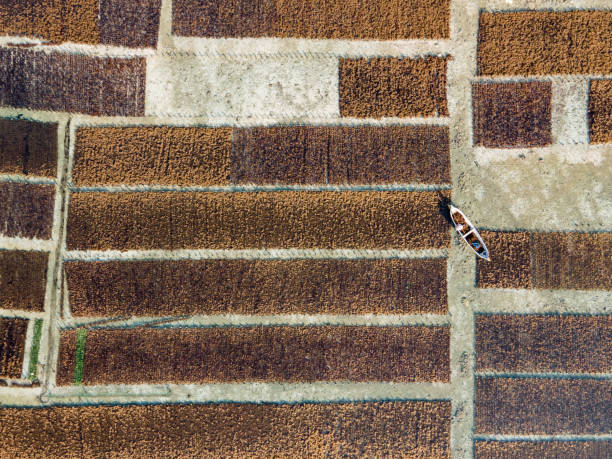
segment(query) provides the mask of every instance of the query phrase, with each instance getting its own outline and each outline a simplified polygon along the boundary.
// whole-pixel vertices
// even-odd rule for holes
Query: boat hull
[[[450,214],[451,219],[454,225],[455,229],[467,245],[480,257],[489,261],[489,253],[485,243],[475,227],[462,211],[451,204],[449,204]]]

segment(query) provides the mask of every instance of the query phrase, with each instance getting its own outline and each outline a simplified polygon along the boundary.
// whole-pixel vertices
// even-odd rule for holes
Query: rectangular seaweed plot
[[[557,288],[612,289],[612,233],[581,234],[577,233],[535,233],[534,238],[534,249],[533,253],[534,265],[534,287],[544,289]]]
[[[66,0],[21,0],[0,3],[0,33],[12,35],[33,37],[56,43],[67,41],[81,43],[139,47],[156,46],[161,0]]]
[[[82,186],[111,185],[127,184],[201,186],[228,185],[232,130],[227,128],[174,127],[162,126],[140,126],[136,127],[84,127],[77,129],[72,178],[75,185]]]
[[[550,435],[557,434],[610,434],[612,430],[612,380],[607,380],[485,377],[476,380],[475,424],[476,434]]]
[[[326,249],[349,248],[376,248],[419,249],[448,247],[450,238],[448,225],[438,208],[439,192],[307,192],[283,191],[234,193],[208,192],[189,192],[75,193],[71,194],[67,228],[67,249],[129,250],[134,249],[208,249],[319,248]]]
[[[612,289],[612,233],[511,233],[482,231],[482,235],[495,263],[488,263],[481,260],[477,262],[477,282],[479,288],[514,288],[563,289]]]
[[[31,311],[44,311],[45,287],[47,278],[48,252],[0,250],[0,308],[9,309],[17,309]]]
[[[96,457],[100,456],[123,457],[148,457],[171,456],[200,457],[205,453],[215,457],[330,457],[349,456],[384,457],[398,455],[446,459],[450,453],[450,401],[409,401],[405,402],[361,402],[349,403],[263,404],[240,403],[94,406],[60,406],[40,408],[0,408],[0,449],[9,457]]]
[[[537,11],[519,11],[521,12],[481,13],[478,37],[478,75],[541,75],[564,74],[612,74],[612,32],[611,34],[612,11],[577,11],[559,12]]]
[[[491,459],[495,458],[514,459],[531,459],[554,458],[572,459],[597,458],[606,458],[612,456],[612,441],[546,441],[479,441],[475,442],[474,454],[475,459]]]
[[[24,319],[4,318],[0,318],[0,378],[17,379],[21,377],[27,327],[28,321]]]
[[[343,127],[301,126],[262,127],[238,129],[232,134],[231,183],[280,184],[370,184],[411,183],[450,183],[450,165],[448,128],[439,126]]]
[[[326,326],[298,327],[274,326],[270,327],[192,328],[185,329],[175,328],[96,329],[85,331],[67,331],[62,334],[57,381],[59,385],[82,384],[86,385],[111,384],[173,383],[253,382],[378,381],[408,382],[415,381],[449,381],[449,328],[419,326],[397,327]]]
[[[559,316],[537,315],[520,316],[514,315],[478,315],[476,319],[476,348],[477,356],[476,371],[524,372],[612,373],[612,316]]]
[[[612,143],[612,79],[608,80],[591,80],[590,83],[588,108],[589,126],[589,139],[590,143]]]
[[[139,116],[144,114],[146,60],[142,58],[127,58],[101,57],[55,52],[47,52],[10,48],[2,48],[0,52],[0,74],[4,76],[0,83],[0,105],[42,110],[73,112],[95,115],[122,116]]]
[[[311,0],[307,2],[288,2],[280,0],[223,0],[212,2],[204,0],[174,0],[173,5],[173,33],[186,36],[218,37],[272,37],[295,38],[335,39],[395,40],[413,38],[449,38],[450,0],[360,0],[333,2],[322,0]]]
[[[476,83],[472,85],[473,107],[474,145],[495,148],[539,147],[551,144],[551,112],[552,84],[548,82],[530,82],[528,83]]]
[[[69,2],[56,0],[20,0],[16,1],[0,2],[0,33],[8,35],[36,37],[45,40],[56,43],[65,41],[94,44],[99,43],[99,31],[97,21],[99,0],[73,0]]]
[[[126,261],[92,262],[71,261],[63,263],[68,287],[71,311],[74,316],[121,316],[126,315],[163,316],[193,314],[295,314],[360,314],[369,313],[384,314],[447,313],[446,276],[446,259],[322,260],[239,260]]]
[[[55,177],[57,172],[57,144],[58,138],[57,123],[45,123],[27,120],[15,119],[0,119],[0,173],[17,174],[48,177]]]
[[[480,233],[490,253],[491,262],[477,261],[477,284],[479,288],[507,288],[524,289],[532,287],[531,272],[531,234],[526,232],[504,232],[482,231]]]
[[[104,44],[141,48],[146,47],[155,47],[157,43],[161,4],[161,0],[100,0],[99,5],[99,11],[98,20],[100,32],[100,42]]]
[[[55,194],[55,185],[8,182],[0,182],[0,199],[3,203],[0,207],[0,234],[7,237],[14,237],[42,239],[50,239],[51,235]]]
[[[427,57],[418,59],[376,58],[341,59],[339,73],[340,111],[342,117],[371,118],[394,117],[433,117],[448,115],[446,92],[446,78],[447,58]]]

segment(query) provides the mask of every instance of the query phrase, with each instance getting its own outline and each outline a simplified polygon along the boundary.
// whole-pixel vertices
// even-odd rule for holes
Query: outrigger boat
[[[451,204],[449,204],[450,214],[452,220],[455,228],[462,238],[472,249],[480,257],[488,261],[489,259],[489,252],[482,238],[475,227],[465,215],[457,208]]]

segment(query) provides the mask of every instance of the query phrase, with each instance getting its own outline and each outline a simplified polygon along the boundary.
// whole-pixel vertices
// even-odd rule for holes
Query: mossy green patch
[[[34,329],[33,334],[32,345],[30,353],[30,358],[28,370],[28,375],[29,379],[33,381],[37,380],[37,369],[42,331],[43,319],[36,319],[34,323]]]
[[[74,379],[73,381],[75,385],[82,385],[83,372],[84,358],[85,351],[86,329],[80,329],[77,333],[76,353],[74,375]]]

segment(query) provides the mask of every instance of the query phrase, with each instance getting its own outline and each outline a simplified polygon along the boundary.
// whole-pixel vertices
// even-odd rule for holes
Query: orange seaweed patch
[[[443,459],[450,455],[450,402],[399,401],[385,402],[274,404],[239,403],[93,406],[60,406],[40,408],[0,408],[0,454],[9,457],[93,457],[102,456],[125,457],[147,457],[170,456],[200,457],[206,454],[216,457],[246,458],[265,457],[292,457],[357,456],[382,457],[400,455]]]
[[[334,2],[323,0],[310,0],[306,2],[290,2],[282,0],[218,0],[214,2],[203,0],[174,0],[173,5],[173,33],[180,35],[210,37],[271,37],[292,38],[392,40],[414,38],[449,38],[450,0],[353,0]]]
[[[93,44],[106,44],[135,47],[156,46],[161,0],[34,0],[12,0],[8,2],[0,2],[0,32],[5,34],[32,37],[55,43],[70,42]]]
[[[77,129],[72,177],[75,184],[83,186],[129,184],[192,185],[228,185],[231,144],[231,128],[167,127],[140,126],[138,127],[115,127],[81,128]]]
[[[99,43],[100,33],[97,21],[98,13],[98,0],[72,0],[68,2],[64,0],[12,0],[8,2],[0,2],[0,32],[11,35],[24,35],[34,37],[39,37],[52,42],[59,42],[68,41],[94,44]]]
[[[512,233],[504,232],[481,231],[480,233],[492,257],[490,262],[481,259],[477,260],[477,284],[479,288],[531,288],[531,260],[530,253],[531,249],[530,234],[523,232]]]
[[[75,193],[71,195],[67,229],[67,245],[69,249],[169,249],[192,248],[228,249],[265,248],[389,248],[418,249],[447,247],[450,239],[448,224],[438,210],[439,192],[314,192],[282,191],[278,192],[187,192]]]
[[[447,116],[448,112],[446,96],[446,74],[447,58],[428,57],[420,59],[377,58],[369,59],[341,59],[339,74],[340,108],[341,116],[362,118]]]
[[[538,11],[519,11],[521,12],[481,13],[478,37],[478,75],[540,75],[563,74],[612,74],[612,11],[574,11],[560,12]]]
[[[256,381],[265,382],[366,381],[422,382],[433,381],[446,382],[449,378],[449,327],[410,326],[406,327],[320,326],[304,327],[274,326],[270,327],[173,328],[95,329],[87,330],[82,379],[84,385],[110,384],[177,383],[176,384]],[[64,363],[59,365],[58,381],[69,382],[75,370]],[[72,351],[75,339],[73,331],[65,334],[68,344],[60,348],[62,356]]]

